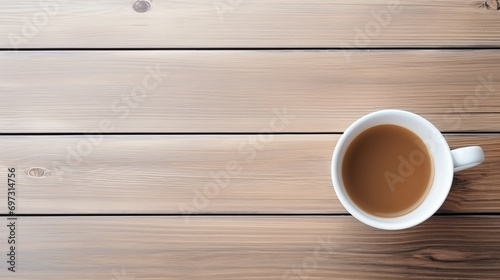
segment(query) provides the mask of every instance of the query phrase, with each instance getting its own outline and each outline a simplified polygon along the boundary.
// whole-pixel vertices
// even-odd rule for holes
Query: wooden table
[[[448,0],[396,1],[320,0],[310,1],[218,0],[148,1],[18,0],[0,2],[0,139],[1,177],[0,279],[94,279],[98,280],[221,279],[500,279],[500,11],[497,1]],[[335,196],[330,175],[331,154],[342,131],[361,115],[384,108],[409,110],[427,118],[444,133],[452,148],[479,144],[485,151],[486,163],[456,175],[450,195],[438,213],[424,223],[411,229],[393,232],[377,230],[364,225],[348,215]]]

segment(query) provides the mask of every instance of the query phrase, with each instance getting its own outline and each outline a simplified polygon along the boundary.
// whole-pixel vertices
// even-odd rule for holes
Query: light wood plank
[[[144,213],[148,214],[211,213],[346,213],[334,194],[330,174],[331,155],[339,135],[275,135],[265,141],[259,140],[261,136],[236,135],[216,136],[212,135],[174,136],[128,136],[95,137],[97,144],[93,145],[84,136],[41,136],[29,137],[13,136],[0,138],[1,178],[6,178],[7,168],[17,167],[18,188],[17,195],[18,213],[28,214],[67,213]],[[486,162],[478,167],[456,174],[455,183],[442,211],[462,213],[500,212],[500,175],[498,171],[500,160],[500,135],[447,135],[452,148],[478,144],[485,149]],[[30,168],[43,168],[51,174],[40,177],[40,170]],[[1,208],[1,213],[6,213],[7,207]],[[77,154],[78,149],[86,153]],[[87,156],[87,146],[91,152]]]
[[[273,1],[257,0],[218,0],[152,1],[151,9],[144,13],[138,13],[132,8],[135,1],[115,0],[90,2],[82,0],[51,0],[41,1],[49,6],[44,9],[38,0],[23,0],[12,2],[4,1],[0,2],[0,20],[1,48],[152,48],[270,47],[339,47],[344,48],[406,46],[442,47],[447,46],[500,46],[499,12],[492,7],[488,9],[482,3],[496,1],[453,0],[391,1],[381,0],[367,2],[358,0]]]
[[[484,217],[479,216],[434,217],[413,229],[395,232],[380,231],[368,227],[350,217],[303,217],[272,216],[268,217],[193,217],[188,224],[180,217],[20,217],[17,222],[18,254],[17,273],[8,272],[5,261],[0,262],[0,278],[16,280],[49,279],[59,280],[76,279],[110,280],[202,279],[302,279],[355,279],[496,279],[500,272],[500,218],[496,216]],[[6,237],[6,226],[1,226],[0,231]],[[2,241],[2,251],[6,245]]]
[[[500,52],[492,50],[464,51],[361,51],[353,52],[349,62],[341,51],[140,51],[36,52],[0,53],[0,89],[3,93],[0,108],[0,132],[153,132],[342,132],[352,122],[365,114],[379,109],[396,108],[413,111],[427,118],[443,131],[500,131]],[[157,85],[148,70],[162,72]],[[107,120],[111,123],[110,127],[100,125]],[[273,126],[273,122],[278,116],[281,121]],[[145,79],[147,89],[142,85]]]

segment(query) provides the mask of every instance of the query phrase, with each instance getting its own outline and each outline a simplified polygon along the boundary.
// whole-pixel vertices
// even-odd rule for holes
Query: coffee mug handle
[[[454,168],[454,172],[461,171],[475,166],[481,164],[484,160],[484,153],[481,147],[477,146],[472,146],[468,147],[465,147],[452,150],[451,153],[453,161]]]

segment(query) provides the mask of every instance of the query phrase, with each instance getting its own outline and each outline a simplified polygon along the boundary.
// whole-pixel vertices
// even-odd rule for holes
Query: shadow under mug
[[[473,146],[456,149],[451,151],[445,139],[438,129],[423,117],[406,111],[396,110],[383,110],[368,114],[359,119],[349,126],[338,141],[333,154],[331,170],[333,184],[335,192],[340,202],[350,214],[363,223],[376,228],[388,230],[397,230],[409,228],[421,223],[433,215],[441,206],[445,200],[451,188],[454,173],[478,165],[484,161],[484,154],[482,148],[478,146]],[[373,126],[388,124],[401,126],[415,133],[425,144],[433,163],[433,178],[426,196],[418,206],[408,213],[394,217],[379,217],[366,212],[359,208],[349,197],[345,189],[342,178],[342,164],[345,153],[351,142],[362,132]]]

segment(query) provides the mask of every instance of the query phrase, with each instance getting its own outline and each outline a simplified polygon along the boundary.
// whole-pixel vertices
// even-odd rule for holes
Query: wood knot
[[[144,13],[150,10],[151,6],[151,4],[152,0],[138,0],[134,3],[133,8],[134,10],[139,13]]]
[[[498,0],[485,0],[479,4],[479,7],[482,8],[490,10],[500,10],[500,1]]]
[[[426,260],[432,262],[451,263],[455,262],[457,263],[466,262],[472,258],[473,254],[472,252],[454,250],[452,249],[445,249],[429,248],[425,248],[416,252],[414,256],[419,259]]]
[[[31,167],[33,168],[28,168],[25,173],[31,177],[33,177],[40,178],[45,177],[50,175],[50,173],[47,169],[39,167]]]

